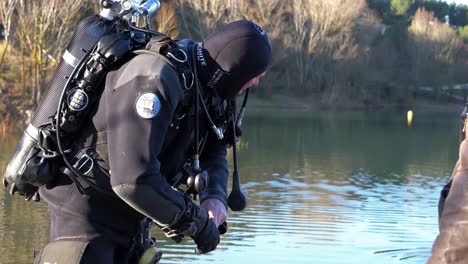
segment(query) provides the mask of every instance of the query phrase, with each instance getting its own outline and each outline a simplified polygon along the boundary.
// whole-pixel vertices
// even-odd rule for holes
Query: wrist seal
[[[186,199],[186,208],[176,223],[172,225],[161,226],[162,231],[164,232],[166,236],[180,242],[184,236],[196,236],[202,231],[206,224],[209,219],[207,211],[201,207],[195,204],[191,200]]]

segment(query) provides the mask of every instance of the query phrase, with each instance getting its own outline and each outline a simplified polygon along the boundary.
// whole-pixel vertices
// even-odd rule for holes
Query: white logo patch
[[[156,94],[152,93],[146,93],[139,96],[136,102],[136,110],[139,116],[145,119],[150,119],[156,117],[159,112],[161,107],[161,103],[158,96]]]

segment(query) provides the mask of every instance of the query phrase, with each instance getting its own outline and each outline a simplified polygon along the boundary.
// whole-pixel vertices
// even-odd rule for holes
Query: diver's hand
[[[22,196],[25,196],[25,200],[29,201],[32,200],[37,202],[40,201],[40,195],[39,197],[38,187],[28,183],[23,182],[19,183],[9,182],[6,176],[3,179],[3,184],[5,188],[9,187],[10,185],[9,194],[11,195],[15,195],[13,194],[17,193]]]
[[[195,204],[190,201],[187,202],[187,207],[178,222],[172,225],[164,225],[158,224],[166,236],[179,243],[185,236],[190,236],[194,241],[197,246],[195,253],[199,254],[204,254],[215,250],[220,241],[220,235],[217,227],[213,221],[209,219],[208,212],[202,207]]]
[[[227,210],[225,206],[222,202],[217,199],[213,198],[209,198],[202,202],[200,206],[204,208],[208,213],[209,217],[215,224],[218,228],[223,222],[225,222],[227,218]]]
[[[192,236],[192,238],[197,245],[196,251],[196,254],[205,254],[215,250],[220,241],[220,235],[217,227],[214,222],[208,219],[207,220],[205,225],[201,230],[201,231],[196,234]]]

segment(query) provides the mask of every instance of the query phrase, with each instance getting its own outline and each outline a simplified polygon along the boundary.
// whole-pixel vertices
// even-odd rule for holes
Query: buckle
[[[75,163],[73,166],[76,170],[84,175],[88,174],[93,168],[94,166],[94,161],[91,156],[90,156],[87,154],[83,154]],[[84,168],[85,172],[80,171]]]

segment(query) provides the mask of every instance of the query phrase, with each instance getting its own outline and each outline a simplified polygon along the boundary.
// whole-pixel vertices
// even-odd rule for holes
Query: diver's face
[[[245,90],[251,87],[258,86],[259,83],[261,78],[265,75],[265,72],[253,78],[244,85],[239,92],[239,94],[243,92]]]

